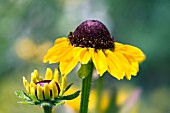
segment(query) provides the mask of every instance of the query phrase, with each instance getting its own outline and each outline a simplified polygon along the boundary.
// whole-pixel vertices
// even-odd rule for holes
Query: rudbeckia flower
[[[54,75],[50,68],[47,68],[46,72],[45,77],[44,79],[40,77],[37,70],[34,70],[31,74],[31,82],[28,82],[24,76],[23,79],[23,83],[26,90],[26,92],[24,91],[16,91],[15,93],[22,101],[18,102],[24,104],[38,105],[42,106],[45,111],[47,107],[51,109],[52,109],[53,106],[57,106],[65,103],[66,102],[62,100],[71,100],[79,96],[80,91],[77,91],[70,95],[68,95],[64,96],[64,93],[70,88],[73,83],[67,86],[67,80],[66,76],[63,76],[59,77],[57,68],[56,70],[55,68]],[[62,78],[61,79],[59,82],[58,78]]]
[[[70,32],[67,39],[66,37],[56,39],[56,40],[53,47],[49,49],[47,53],[44,58],[44,63],[49,62],[50,64],[60,62],[60,63],[59,67],[62,74],[66,75],[79,63],[83,64],[87,64],[90,61],[92,61],[97,71],[100,75],[102,75],[107,71],[113,76],[119,80],[124,78],[125,77],[130,80],[132,75],[136,76],[138,71],[139,71],[139,63],[141,63],[145,58],[145,56],[143,52],[138,48],[134,46],[118,43],[120,42],[115,42],[113,37],[110,34],[107,28],[104,24],[97,20],[86,20],[79,25],[74,32]]]
[[[58,78],[58,71],[56,68],[54,74],[52,74],[52,70],[49,68],[47,68],[46,75],[45,74],[45,79],[40,78],[37,70],[33,70],[35,71],[31,73],[31,80],[30,84],[26,79],[27,78],[23,77],[23,83],[26,89],[27,93],[31,96],[33,96],[38,100],[42,101],[47,100],[51,100],[55,98],[59,97],[60,94],[62,94],[67,85],[67,82],[66,77],[62,77],[62,81],[59,85]]]

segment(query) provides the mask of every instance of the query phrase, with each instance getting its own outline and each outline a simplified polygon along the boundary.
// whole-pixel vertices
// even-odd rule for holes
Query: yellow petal
[[[68,46],[65,48],[63,48],[58,51],[62,51],[61,52],[60,54],[56,54],[52,57],[51,57],[49,61],[51,62],[49,62],[50,64],[62,61],[66,61],[70,59],[70,55],[71,57],[73,53],[72,54],[73,48],[73,46]]]
[[[52,70],[49,68],[47,68],[45,78],[45,80],[51,80],[52,78]]]
[[[43,89],[38,83],[37,86],[37,96],[39,100],[44,100],[43,95]]]
[[[68,39],[69,38],[58,38],[60,39],[56,39],[55,44],[54,46],[49,49],[47,53],[44,57],[43,62],[44,60],[44,63],[48,62],[49,60],[57,55],[63,54],[62,53],[63,51],[61,50],[67,50],[67,47],[68,49],[71,45]]]
[[[75,54],[74,54],[76,50],[77,52],[77,49],[72,46],[70,46],[70,50],[66,52],[66,55],[62,55],[64,56],[60,58],[60,62],[61,61],[65,62],[66,60],[66,62],[71,60],[71,58],[72,60],[74,56],[75,58]]]
[[[29,82],[24,78],[26,77],[23,77],[23,83],[26,90],[30,95],[30,86]]]
[[[55,67],[54,76],[53,80],[58,83],[58,69],[56,68]]]
[[[62,76],[61,81],[61,88],[60,86],[61,90],[61,93],[60,94],[62,95],[64,91],[67,86],[67,80],[66,76]]]
[[[131,79],[131,75],[132,75],[136,76],[138,71],[139,71],[139,63],[143,61],[145,58],[145,56],[143,52],[138,48],[134,46],[128,45],[124,45],[120,43],[115,42],[114,45],[115,43],[115,50],[116,52],[121,54],[122,55],[118,57],[124,56],[123,57],[129,62],[129,66],[126,66],[126,78],[130,80]],[[121,59],[123,59],[122,57]]]
[[[80,55],[80,59],[79,59],[82,64],[87,64],[91,58],[91,54],[88,48],[83,48],[81,54]]]
[[[138,48],[134,46],[128,45],[124,45],[119,43],[115,43],[115,48],[116,48],[122,52],[122,53],[130,55],[134,57],[136,61],[137,60],[139,62],[143,62],[141,61],[145,60],[145,56],[143,52]]]
[[[129,67],[130,65],[128,61],[124,55],[117,51],[114,52],[114,53],[117,57],[117,59],[118,57],[121,62],[122,66],[122,67],[125,71],[125,72],[129,71]]]
[[[122,66],[125,72],[126,78],[128,78],[130,81],[131,75],[131,71],[130,73],[131,66],[128,60],[123,54],[118,51],[117,51],[113,53],[117,55],[116,56],[120,59],[121,59],[121,61],[123,65]]]
[[[58,48],[58,50],[65,46],[68,46],[70,42],[69,42],[67,38],[64,38],[64,41],[63,38],[58,38],[60,39],[56,39],[56,40],[53,47],[52,47],[48,50],[48,54],[49,53],[56,51],[56,53]]]
[[[136,75],[136,74],[139,70],[139,64],[134,58],[133,60],[129,60],[129,61],[131,65],[131,74],[133,70],[135,72],[136,73],[131,75]]]
[[[44,92],[45,100],[49,100],[51,98],[50,93],[50,88],[48,84],[46,82],[44,85]]]
[[[116,66],[112,61],[110,58],[105,58],[107,59],[108,67],[107,71],[113,76],[119,80],[122,78],[119,76],[120,71],[118,70]]]
[[[126,77],[129,81],[131,79],[131,75],[132,75],[136,76],[138,71],[139,71],[139,62],[133,57],[133,53],[132,55],[124,53],[125,52],[119,51],[117,52],[117,56],[119,52],[120,55],[118,56],[122,59],[125,59],[121,61],[127,62],[129,63],[124,63],[128,65],[124,65],[127,67],[125,67],[126,71]]]
[[[32,72],[31,75],[31,81],[33,81],[35,83],[39,82],[39,81],[36,76],[34,72]]]
[[[25,87],[28,83],[29,84],[25,77],[23,75],[23,83]]]
[[[113,52],[109,50],[106,50],[105,53],[108,59],[109,58],[110,59],[113,64],[114,62],[115,67],[116,65],[118,72],[119,70],[119,75],[116,76],[119,76],[122,80],[125,74],[125,71],[124,66],[125,68],[124,64],[123,64],[121,59],[115,54],[117,52]],[[112,69],[114,69],[113,67]],[[125,65],[126,65],[126,64],[125,63]]]
[[[77,65],[80,54],[83,49],[78,47],[76,47],[73,52],[75,54],[75,58],[74,56],[73,59],[69,61],[65,62],[60,62],[59,69],[60,67],[61,74],[68,75],[66,74],[70,73],[70,70],[71,72],[73,68]]]
[[[131,65],[130,71],[132,75],[136,76],[138,71],[139,70],[135,68],[138,67],[139,63],[138,65],[138,62],[133,62]]]
[[[26,89],[26,90],[30,95],[30,84],[29,84],[25,87]]]
[[[39,77],[38,70],[34,70],[34,74],[36,77],[39,82]]]
[[[52,60],[56,59],[57,60],[56,57],[58,57],[62,55],[63,54],[65,54],[66,51],[68,51],[68,49],[72,49],[70,47],[72,46],[68,45],[62,45],[60,46],[55,46],[48,50],[47,54],[44,56],[44,61],[45,63],[49,61],[53,62],[51,61],[55,62]],[[63,52],[64,52],[65,53],[63,53]],[[56,61],[56,62],[57,62],[58,61]]]
[[[30,85],[30,94],[35,96],[36,95],[35,92],[36,88],[36,84],[33,82],[31,82]]]
[[[130,70],[126,72],[126,75],[125,75],[128,80],[131,80],[131,74]]]
[[[130,74],[136,76],[138,71],[139,71],[139,65],[138,61],[136,61],[133,57],[133,56],[128,55],[124,55],[129,62],[130,66]]]
[[[52,90],[52,98],[54,98],[58,97],[58,90],[59,90],[57,86],[55,81],[53,80],[52,80],[49,85],[51,90]]]
[[[92,53],[92,58],[94,65],[95,66],[97,71],[98,71],[101,77],[103,74],[107,69],[107,64],[106,57],[103,52],[102,50],[97,50],[93,52]]]
[[[56,45],[62,43],[67,43],[65,42],[69,43],[69,42],[68,38],[64,37],[60,38],[58,38],[56,39],[54,44]]]
[[[75,58],[71,61],[67,62],[60,62],[60,63],[59,67],[62,75],[66,75],[71,72],[76,65],[77,65],[78,61],[79,60]]]
[[[50,58],[54,56],[55,54],[54,53],[59,51],[62,47],[61,46],[57,47],[53,46],[55,47],[52,47],[48,50],[43,59],[43,62],[46,63],[50,60]]]
[[[114,50],[116,51],[122,49],[124,46],[122,43],[114,42],[114,46],[115,46]]]
[[[137,62],[134,64],[135,68],[135,71],[131,61],[130,60],[130,59],[134,61],[135,60],[129,57],[131,56],[128,57],[125,55],[118,51],[114,53],[120,58],[121,59],[123,60],[121,60],[124,65],[125,73],[126,73],[126,77],[129,81],[131,79],[131,75],[136,75],[137,71],[136,71],[138,67],[136,67],[136,63],[138,64],[138,62]]]

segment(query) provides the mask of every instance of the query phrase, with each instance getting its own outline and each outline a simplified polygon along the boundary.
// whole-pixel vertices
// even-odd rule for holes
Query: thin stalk
[[[45,113],[52,113],[52,107],[50,106],[43,106],[44,112]]]
[[[88,105],[90,92],[91,84],[93,69],[93,64],[94,63],[90,62],[84,66],[86,66],[86,67],[84,71],[86,72],[87,76],[86,77],[82,79],[82,85],[81,100],[80,109],[80,113],[87,113],[88,111]]]

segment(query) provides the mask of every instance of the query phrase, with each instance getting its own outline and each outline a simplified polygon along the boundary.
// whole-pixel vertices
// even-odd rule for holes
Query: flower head
[[[62,74],[68,74],[79,62],[82,64],[86,64],[90,61],[92,61],[93,62],[96,69],[100,75],[104,75],[102,74],[107,71],[113,76],[118,79],[122,79],[125,77],[130,80],[132,75],[136,76],[138,71],[139,71],[139,63],[143,61],[145,59],[145,55],[143,53],[139,48],[129,45],[125,45],[114,41],[114,40],[111,36],[106,26],[99,21],[95,20],[87,20],[82,23],[78,26],[74,32],[70,32],[70,33],[67,38],[63,37],[63,38],[56,39],[54,46],[48,50],[48,51],[44,58],[44,62],[55,63],[60,62],[60,70]]]
[[[114,48],[113,41],[114,43],[114,41],[105,25],[102,23],[98,21],[94,20],[88,20],[84,22],[79,25],[73,33],[71,31],[68,37],[70,41],[71,45],[75,46],[76,47],[82,47],[100,49],[110,49]]]
[[[43,100],[50,100],[56,98],[60,95],[61,91],[65,91],[64,90],[66,87],[67,86],[67,82],[66,77],[63,76],[62,79],[63,82],[59,84],[58,79],[58,71],[56,68],[54,74],[52,74],[52,70],[49,68],[47,68],[46,75],[45,74],[45,79],[40,78],[37,70],[33,70],[35,71],[31,73],[31,80],[30,84],[26,79],[27,78],[23,77],[23,83],[25,87],[28,94],[32,96],[35,96],[37,99],[42,101]],[[63,84],[64,86],[64,87],[62,86]]]
[[[58,77],[59,79],[58,71],[56,68],[54,73],[55,74],[53,74],[51,69],[49,68],[48,67],[44,79],[40,78],[40,77],[37,70],[33,70],[35,71],[31,73],[31,82],[28,82],[24,76],[23,78],[23,82],[25,89],[26,87],[26,92],[22,91],[17,91],[16,94],[17,96],[23,100],[24,100],[24,103],[46,106],[47,105],[53,106],[54,105],[58,105],[58,103],[64,103],[59,101],[63,100],[70,100],[75,98],[79,95],[80,91],[75,92],[75,93],[70,95],[64,96],[64,93],[70,88],[72,84],[71,84],[67,86],[67,81],[66,76],[61,76],[61,82],[59,82]]]

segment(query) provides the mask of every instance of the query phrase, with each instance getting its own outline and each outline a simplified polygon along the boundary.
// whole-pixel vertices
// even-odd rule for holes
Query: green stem
[[[43,106],[44,112],[45,113],[52,113],[52,107],[50,106]]]
[[[93,64],[94,63],[90,62],[87,64],[83,66],[87,67],[82,69],[86,69],[82,71],[86,72],[87,77],[86,75],[86,77],[82,79],[82,85],[81,100],[80,109],[80,113],[87,113],[88,111],[88,104],[90,92],[91,84],[92,75],[93,71]]]

